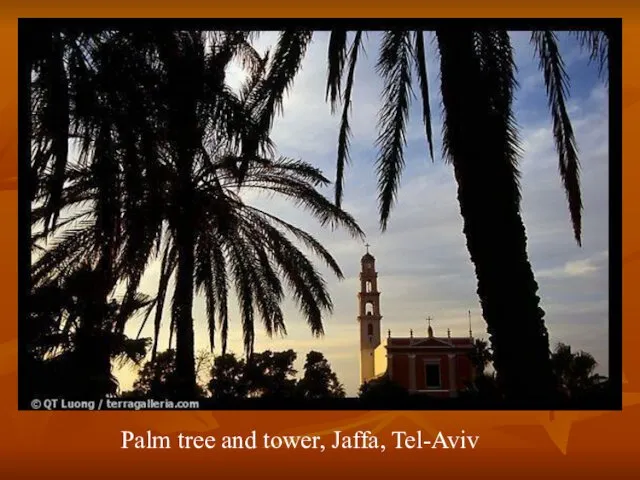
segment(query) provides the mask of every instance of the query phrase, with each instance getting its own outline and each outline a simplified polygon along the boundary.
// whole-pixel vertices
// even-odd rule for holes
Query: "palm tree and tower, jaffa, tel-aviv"
[[[263,57],[251,45],[252,32],[161,31],[141,33],[110,31],[91,33],[40,31],[29,49],[31,64],[31,154],[29,188],[32,204],[32,293],[87,269],[94,273],[92,315],[81,328],[76,318],[40,316],[42,327],[19,352],[24,365],[52,354],[53,331],[82,328],[87,339],[106,330],[122,335],[133,306],[140,307],[139,286],[151,260],[161,263],[156,295],[142,308],[153,327],[151,355],[155,355],[168,291],[173,284],[169,329],[175,342],[178,395],[187,398],[196,392],[193,303],[198,294],[206,300],[209,341],[220,335],[224,351],[229,330],[228,296],[233,288],[238,298],[245,353],[252,354],[257,321],[270,334],[286,331],[281,305],[288,287],[314,335],[323,334],[323,319],[334,307],[321,274],[292,239],[303,243],[341,279],[342,271],[330,253],[310,234],[266,210],[246,203],[237,189],[254,189],[278,195],[308,209],[324,225],[345,228],[354,239],[365,237],[353,217],[341,208],[344,172],[349,159],[349,117],[356,65],[364,45],[363,31],[332,30],[329,38],[327,96],[334,110],[342,102],[334,203],[323,196],[318,189],[331,183],[317,168],[304,162],[278,157],[270,137],[272,122],[296,76],[314,31],[284,30],[270,52]],[[501,390],[506,399],[547,400],[555,396],[549,341],[535,279],[527,254],[525,228],[521,217],[518,160],[521,152],[512,104],[517,81],[509,32],[460,28],[433,32],[440,59],[444,154],[454,169],[467,248],[475,268],[479,298]],[[384,83],[379,124],[377,171],[381,230],[388,225],[404,164],[405,137],[413,77],[417,78],[430,157],[433,153],[424,31],[396,30],[383,32],[377,68]],[[578,155],[567,106],[567,77],[554,32],[542,29],[532,33],[549,100],[560,173],[567,195],[576,241],[581,243],[581,203]],[[586,31],[575,34],[606,74],[609,38],[606,32]],[[250,74],[238,93],[226,88],[223,71],[235,59],[241,57]],[[119,288],[123,300],[115,317],[109,301]],[[77,147],[78,157],[70,161],[69,142]]]

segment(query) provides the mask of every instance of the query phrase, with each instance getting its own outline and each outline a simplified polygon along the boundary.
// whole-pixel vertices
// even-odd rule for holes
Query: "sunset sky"
[[[486,338],[486,328],[479,309],[474,271],[465,245],[452,168],[442,160],[438,58],[431,41],[428,59],[436,162],[429,160],[419,102],[414,100],[407,137],[406,165],[397,202],[386,233],[380,233],[377,212],[375,162],[376,123],[381,85],[373,67],[377,59],[379,33],[369,33],[365,52],[357,68],[353,103],[351,156],[353,160],[346,173],[344,206],[362,226],[376,260],[381,294],[382,331],[401,336],[413,329],[415,336],[426,333],[426,316],[432,316],[435,335],[467,335],[468,328],[467,310],[471,310],[474,335]],[[552,343],[563,342],[592,353],[600,364],[599,372],[608,374],[608,93],[586,55],[581,54],[576,41],[563,36],[562,51],[572,80],[570,109],[581,157],[584,207],[582,249],[576,245],[558,169],[544,87],[526,32],[513,33],[520,82],[515,109],[525,154],[522,163],[523,216],[527,229],[529,254],[538,282]],[[299,353],[296,365],[300,371],[308,350],[323,351],[351,396],[356,394],[359,384],[359,344],[357,314],[358,276],[361,256],[365,253],[363,242],[350,239],[346,232],[325,230],[297,207],[263,198],[251,198],[254,202],[315,235],[337,259],[347,279],[338,282],[322,265],[335,306],[334,314],[325,320],[326,337],[315,339],[291,300],[285,306],[288,337],[271,339],[258,329],[256,351],[294,349]],[[275,123],[273,137],[281,155],[302,159],[321,168],[328,178],[334,179],[339,116],[332,116],[325,98],[327,32],[318,32],[292,89],[285,102],[284,113]],[[194,311],[198,348],[208,347],[204,302],[199,298]],[[234,298],[230,323],[230,348],[239,354],[242,350],[242,332]],[[153,294],[157,286],[158,268],[156,264],[144,279],[143,291]],[[125,369],[117,373],[123,390],[131,388],[135,372]],[[275,33],[264,33],[256,44],[262,51],[277,38]],[[239,67],[229,70],[229,82],[236,86],[243,76]],[[161,348],[167,348],[168,314],[162,331]],[[140,323],[133,321],[129,333],[136,334]],[[332,198],[332,188],[325,193]]]

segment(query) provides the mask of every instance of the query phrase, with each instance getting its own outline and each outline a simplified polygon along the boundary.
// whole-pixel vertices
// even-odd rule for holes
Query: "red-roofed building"
[[[375,258],[368,252],[362,257],[360,278],[361,288],[358,294],[359,304],[359,312],[361,359],[360,363],[362,384],[385,374],[392,380],[407,388],[411,392],[446,397],[454,397],[473,379],[474,371],[471,359],[474,341],[470,330],[468,337],[451,337],[448,330],[446,337],[435,337],[428,318],[427,336],[414,336],[412,330],[408,337],[392,337],[390,329],[386,338],[381,339],[380,293],[377,287],[377,273],[375,269]]]

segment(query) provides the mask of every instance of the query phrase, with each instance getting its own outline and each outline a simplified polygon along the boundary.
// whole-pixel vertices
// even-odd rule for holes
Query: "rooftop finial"
[[[370,244],[366,243],[365,245],[366,249],[366,253],[369,253],[369,250]]]
[[[410,337],[413,337],[413,329],[410,329]]]
[[[388,336],[390,339],[391,335],[391,331],[392,330],[388,329]]]
[[[449,328],[447,330],[447,335],[450,340],[451,337],[451,332]]]
[[[427,317],[428,327],[428,335],[429,337],[433,337],[433,330],[431,326],[431,319],[433,319],[429,316]]]
[[[473,338],[471,323],[471,312],[472,311],[468,310],[469,329],[469,334],[470,338]]]

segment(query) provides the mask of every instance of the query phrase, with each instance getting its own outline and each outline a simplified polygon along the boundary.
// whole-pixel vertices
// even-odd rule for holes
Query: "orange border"
[[[612,1],[603,6],[594,2],[572,2],[576,7],[545,1],[461,3],[453,7],[450,2],[430,2],[422,8],[403,1],[386,4],[357,1],[336,3],[333,9],[323,2],[313,6],[290,2],[247,2],[235,8],[210,2],[188,0],[159,7],[157,2],[111,0],[105,7],[85,2],[7,1],[0,6],[0,50],[5,67],[0,90],[0,105],[3,122],[0,131],[0,207],[3,226],[0,247],[0,276],[4,321],[0,325],[0,382],[5,388],[0,400],[0,476],[10,478],[48,475],[79,478],[165,476],[249,477],[266,474],[281,478],[371,476],[412,474],[466,478],[481,475],[509,478],[528,476],[632,476],[638,468],[636,428],[640,422],[640,351],[634,344],[640,335],[640,324],[629,320],[640,307],[640,296],[636,295],[640,273],[640,228],[633,221],[640,207],[640,190],[635,186],[640,167],[633,159],[640,155],[640,137],[635,133],[640,122],[640,55],[640,11],[627,2]],[[623,208],[625,227],[623,234],[623,279],[624,345],[623,412],[313,412],[222,412],[16,412],[17,222],[17,48],[17,18],[54,16],[95,17],[160,16],[165,17],[249,16],[254,17],[338,16],[360,15],[365,12],[369,16],[391,17],[518,16],[592,16],[623,17]],[[477,450],[388,450],[384,453],[364,450],[315,452],[311,451],[259,450],[252,451],[120,450],[120,429],[173,435],[179,432],[214,435],[247,433],[253,429],[263,433],[310,433],[338,429],[375,430],[386,436],[393,430],[422,430],[426,432],[456,434],[462,429],[482,437]]]

